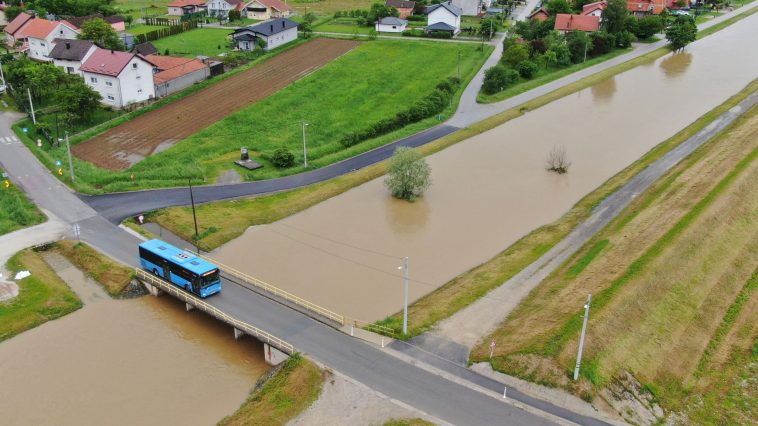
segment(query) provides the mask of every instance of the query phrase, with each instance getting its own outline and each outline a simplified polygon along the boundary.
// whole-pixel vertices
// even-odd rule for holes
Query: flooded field
[[[432,168],[433,185],[422,200],[412,204],[391,199],[379,178],[275,224],[253,228],[212,255],[216,259],[326,307],[362,320],[376,320],[399,310],[402,305],[402,273],[397,269],[403,256],[410,256],[411,300],[424,295],[459,274],[491,258],[531,230],[557,219],[581,198],[655,146],[743,88],[758,75],[758,55],[753,44],[758,34],[758,15],[754,15],[688,47],[685,53],[671,54],[566,97],[427,158]],[[568,175],[559,176],[545,171],[545,157],[555,145],[565,145],[571,165]]]
[[[252,339],[234,340],[231,328],[197,311],[187,313],[176,299],[165,297],[158,298],[148,297],[127,301],[85,298],[85,307],[65,317],[19,335],[0,344],[0,423],[8,425],[97,424],[119,425],[214,424],[237,409],[255,382],[268,368],[263,362],[261,344]]]

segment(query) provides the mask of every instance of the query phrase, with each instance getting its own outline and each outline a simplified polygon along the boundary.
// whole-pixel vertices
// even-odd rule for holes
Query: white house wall
[[[102,103],[117,108],[122,108],[128,104],[145,101],[155,97],[155,89],[153,81],[153,66],[140,59],[134,57],[121,72],[118,77],[111,76],[87,72],[83,72],[85,83],[102,95]],[[133,68],[133,64],[137,64],[137,68]]]
[[[27,52],[28,56],[32,59],[40,61],[51,61],[47,56],[52,48],[51,44],[44,39],[40,39],[32,37],[28,37],[29,50]]]
[[[266,50],[271,50],[275,48],[293,41],[297,39],[297,27],[292,28],[271,36],[266,39],[267,43]]]
[[[456,6],[462,10],[462,14],[466,16],[476,16],[480,13],[481,9],[481,0],[452,0],[452,5]]]
[[[209,67],[203,68],[177,78],[155,86],[155,91],[156,97],[163,97],[200,82],[208,78],[210,74]]]
[[[399,33],[403,32],[406,28],[406,25],[390,25],[376,23],[376,31],[378,32],[395,33]]]
[[[427,25],[431,25],[440,22],[442,22],[452,26],[458,30],[460,29],[460,16],[456,16],[452,13],[443,7],[439,7],[433,11],[428,15]]]
[[[183,14],[183,8],[181,7],[168,7],[168,15],[177,16],[182,16]]]

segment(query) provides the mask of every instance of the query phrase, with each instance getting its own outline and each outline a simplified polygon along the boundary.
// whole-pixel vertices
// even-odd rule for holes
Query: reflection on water
[[[616,91],[616,84],[615,75],[594,85],[590,88],[595,102],[599,104],[609,102],[612,98]]]
[[[231,328],[197,311],[185,312],[183,304],[170,297],[145,297],[136,300],[124,301],[104,300],[85,305],[81,310],[0,343],[0,423],[8,425],[36,424],[131,424],[150,425],[183,424],[208,425],[233,412],[245,398],[251,386],[267,369],[262,359],[262,346],[253,339],[234,340]]]
[[[666,56],[660,63],[660,67],[666,77],[672,78],[676,78],[685,73],[691,65],[693,60],[693,55],[689,52],[685,51],[681,51]]]
[[[402,309],[402,280],[397,270],[400,256],[410,256],[411,266],[410,298],[414,300],[495,255],[532,230],[557,219],[577,201],[657,145],[746,86],[757,76],[758,55],[752,54],[758,30],[758,15],[753,15],[687,47],[688,55],[669,55],[646,67],[639,67],[557,101],[429,157],[434,183],[421,201],[413,204],[388,203],[388,193],[378,178],[264,229],[252,229],[212,254],[221,261],[331,309],[359,319],[375,320]],[[545,158],[554,145],[565,145],[572,166],[567,176],[557,176],[545,171]],[[659,68],[674,67],[685,72],[664,75]]]

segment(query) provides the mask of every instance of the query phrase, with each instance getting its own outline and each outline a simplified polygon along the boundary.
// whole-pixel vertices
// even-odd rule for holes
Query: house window
[[[137,91],[138,93],[142,93],[144,91],[142,89],[138,89]]]
[[[66,67],[67,73],[71,74],[75,72],[74,68],[72,67]]]
[[[115,97],[111,95],[109,95],[108,94],[107,99],[112,101],[115,100]]]
[[[138,75],[136,77],[137,80],[141,79],[141,77],[142,76]]]
[[[108,81],[105,82],[106,86],[111,87],[113,86],[112,82]]]
[[[137,69],[137,63],[133,63],[133,69]]]
[[[43,42],[42,42],[39,44],[43,47],[45,47],[45,43]]]
[[[396,29],[398,28],[394,25],[393,24],[392,29]]]
[[[97,83],[97,78],[93,77],[91,77],[91,83]]]

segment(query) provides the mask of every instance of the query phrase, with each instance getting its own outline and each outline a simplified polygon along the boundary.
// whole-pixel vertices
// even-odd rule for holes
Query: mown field
[[[587,399],[599,398],[598,393],[628,371],[665,410],[682,413],[690,424],[753,424],[758,416],[758,384],[746,378],[755,377],[758,353],[758,213],[758,109],[754,109],[727,132],[704,146],[648,190],[576,255],[535,289],[496,331],[471,352],[472,361],[489,361],[489,341],[497,341],[491,364],[498,370],[543,384],[565,388]],[[590,292],[593,296],[580,383],[571,382],[569,374],[573,369],[582,321],[582,306]]]
[[[45,221],[45,217],[21,190],[12,185],[6,189],[3,183],[4,179],[0,179],[0,235],[2,235],[19,229],[37,224]]]
[[[199,28],[160,39],[152,42],[162,55],[168,50],[171,55],[178,56],[195,57],[201,55],[213,57],[231,50],[228,37],[231,33],[230,29],[206,28]]]

